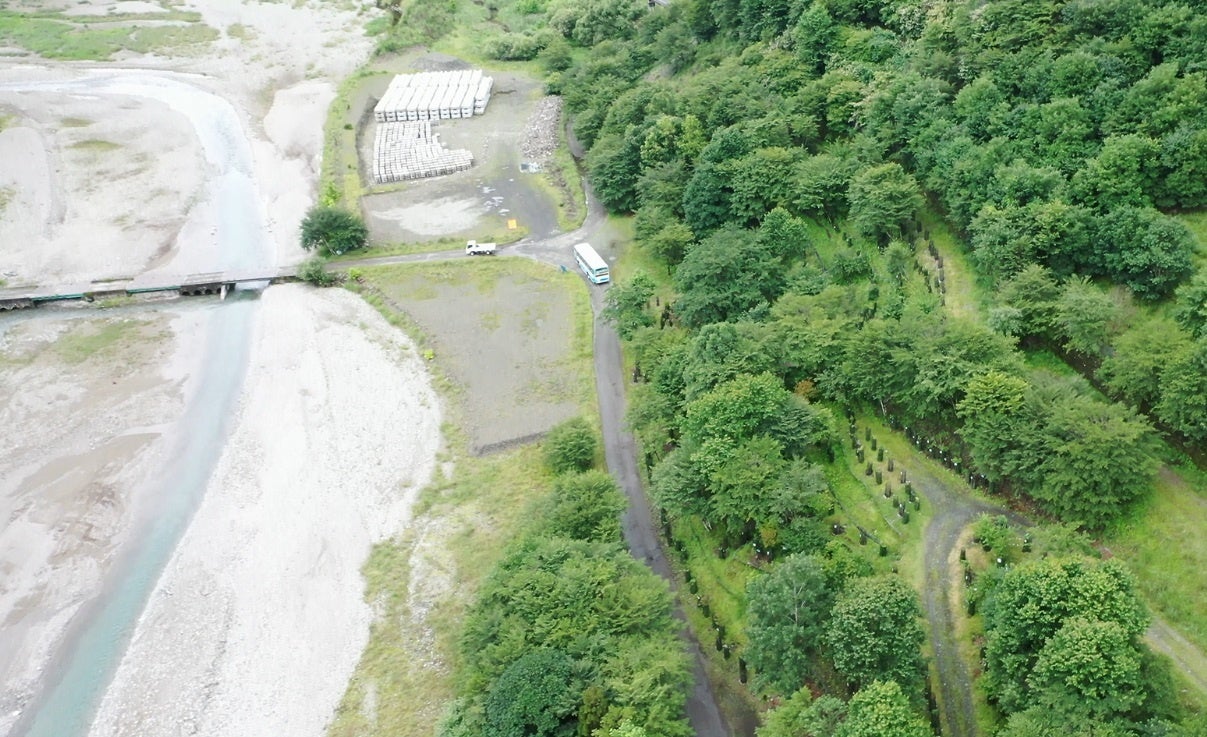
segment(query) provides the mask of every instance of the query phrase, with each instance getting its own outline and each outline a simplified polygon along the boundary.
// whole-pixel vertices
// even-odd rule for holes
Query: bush
[[[303,281],[316,287],[328,287],[337,285],[340,280],[337,274],[327,271],[324,262],[321,258],[315,257],[304,262],[298,270],[298,277]]]
[[[619,542],[622,538],[620,517],[626,506],[625,500],[611,476],[601,471],[588,471],[582,474],[564,475],[555,480],[553,499],[546,503],[545,513],[548,521],[544,534],[551,537],[560,537],[608,543]]]
[[[362,219],[349,211],[334,206],[315,206],[308,212],[301,225],[301,247],[307,251],[316,250],[322,256],[338,255],[366,247],[368,240],[368,230]]]
[[[550,431],[545,441],[544,448],[546,463],[553,472],[557,474],[586,471],[593,465],[597,446],[597,441],[594,431],[583,418],[577,417],[560,424]]]

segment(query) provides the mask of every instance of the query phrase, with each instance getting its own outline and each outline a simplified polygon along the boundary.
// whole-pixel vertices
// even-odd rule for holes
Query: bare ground
[[[406,313],[425,337],[425,344],[453,384],[459,424],[465,429],[471,452],[480,453],[538,437],[557,423],[579,413],[590,376],[578,374],[575,332],[582,329],[581,309],[567,287],[577,276],[527,262],[481,257],[419,268],[397,266],[370,275],[370,282],[391,308]]]

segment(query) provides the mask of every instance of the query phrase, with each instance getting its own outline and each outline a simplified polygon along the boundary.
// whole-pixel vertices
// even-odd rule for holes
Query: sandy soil
[[[264,292],[251,351],[252,374],[245,386],[240,416],[199,511],[159,582],[100,711],[91,735],[321,735],[367,640],[371,611],[363,600],[359,570],[372,544],[398,532],[409,518],[411,501],[433,471],[439,439],[440,412],[423,366],[409,342],[357,297],[342,291],[315,292],[302,286],[283,286]]]
[[[364,643],[370,616],[358,570],[371,541],[393,533],[406,519],[410,492],[428,474],[438,439],[439,413],[421,368],[394,332],[352,296],[278,287],[263,297],[238,417],[205,501],[152,598],[101,712],[95,734],[321,734]],[[184,274],[230,267],[229,240],[248,240],[259,264],[280,265],[300,260],[297,226],[315,196],[323,119],[337,80],[364,61],[370,46],[354,4],[188,0],[172,7],[197,11],[222,37],[186,58],[128,55],[110,64],[40,62],[28,56],[0,60],[0,285],[71,284],[154,272]],[[0,316],[0,422],[11,429],[0,440],[0,737],[8,734],[83,617],[156,507],[156,474],[184,429],[178,426],[207,372],[204,339],[215,305],[183,302],[159,309],[140,306],[103,314],[55,311],[30,317]],[[164,3],[58,0],[10,6],[84,13],[153,12]],[[225,221],[231,192],[246,191],[255,217],[234,225]],[[121,350],[87,349],[111,322],[137,321],[114,340]],[[217,187],[233,179],[243,190]]]
[[[154,490],[156,471],[173,439],[172,423],[181,412],[188,389],[187,377],[197,362],[203,345],[185,337],[196,332],[205,318],[197,309],[151,310],[99,317],[94,314],[5,316],[0,329],[0,426],[21,430],[0,434],[0,572],[0,627],[0,734],[6,733],[35,686],[45,664],[74,614],[94,596],[129,530],[135,527]],[[117,336],[106,342],[97,336]]]
[[[214,256],[221,202],[214,202],[208,184],[216,169],[189,120],[173,105],[138,94],[94,91],[90,80],[115,69],[154,70],[166,78],[216,95],[234,106],[250,149],[249,174],[259,186],[259,203],[273,264],[294,263],[304,256],[297,244],[297,226],[314,197],[321,146],[321,126],[337,80],[350,72],[367,57],[370,42],[360,30],[364,22],[352,12],[315,0],[305,4],[245,3],[238,0],[197,0],[178,7],[200,12],[205,23],[224,33],[203,52],[178,59],[132,56],[110,64],[56,64],[0,59],[0,116],[8,120],[0,134],[0,190],[8,204],[0,209],[0,276],[9,286],[82,282],[135,275],[154,269],[179,275],[223,268],[222,258]],[[125,3],[93,2],[74,7],[75,12],[148,11]]]

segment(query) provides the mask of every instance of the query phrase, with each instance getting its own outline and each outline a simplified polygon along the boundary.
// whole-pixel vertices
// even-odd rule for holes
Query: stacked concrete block
[[[375,143],[374,177],[378,183],[385,183],[417,179],[446,174],[470,168],[473,162],[472,154],[465,149],[449,150],[440,143],[438,135],[432,132],[431,120],[422,121],[385,122],[378,124]]]
[[[490,99],[493,83],[492,78],[486,77],[482,77],[479,82],[475,95],[474,110],[474,114],[483,114]]]
[[[448,72],[427,72],[415,74],[396,75],[374,109],[374,115],[377,123],[412,121],[422,121],[469,117],[484,113],[490,96],[493,80],[483,75],[481,70],[464,70]]]

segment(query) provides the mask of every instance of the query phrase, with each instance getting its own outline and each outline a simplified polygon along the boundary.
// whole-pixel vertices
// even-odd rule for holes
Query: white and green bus
[[[589,243],[584,242],[574,246],[574,256],[577,263],[589,280],[595,284],[602,284],[610,281],[609,267]]]

